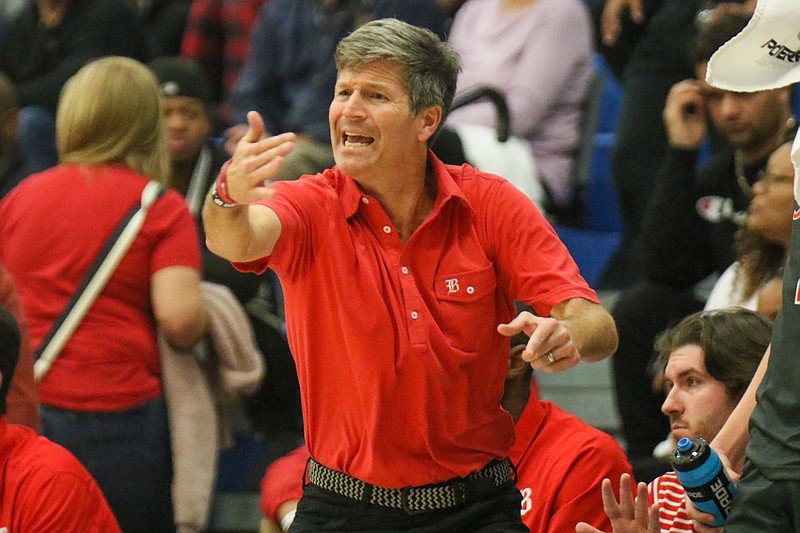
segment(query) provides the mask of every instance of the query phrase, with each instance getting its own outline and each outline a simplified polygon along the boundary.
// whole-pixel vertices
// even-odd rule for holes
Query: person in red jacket
[[[7,423],[5,403],[15,369],[18,363],[22,337],[14,316],[0,305],[0,531],[18,533],[39,533],[47,531],[57,531],[89,533],[119,533],[120,529],[101,491],[86,469],[64,448],[39,435],[28,427]]]

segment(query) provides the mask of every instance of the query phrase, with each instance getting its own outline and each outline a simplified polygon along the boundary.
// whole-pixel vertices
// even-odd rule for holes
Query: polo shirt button
[[[402,274],[407,275],[409,271],[409,269],[405,266],[404,265],[401,269]]]
[[[391,233],[391,227],[387,225],[383,227],[383,231],[387,234]]]
[[[416,311],[412,311],[411,314],[411,318],[415,320],[417,319],[419,315],[418,314]]]
[[[366,197],[362,197],[362,203],[367,204],[369,203],[369,199]]]
[[[466,290],[468,294],[473,294],[475,290],[473,286],[468,286]]]

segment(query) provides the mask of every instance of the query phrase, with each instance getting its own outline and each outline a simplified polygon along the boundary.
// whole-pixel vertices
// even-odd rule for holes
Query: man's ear
[[[424,143],[427,143],[437,130],[442,120],[442,110],[441,106],[431,106],[422,110],[418,115],[418,117],[421,121],[421,126],[418,135],[418,140]]]

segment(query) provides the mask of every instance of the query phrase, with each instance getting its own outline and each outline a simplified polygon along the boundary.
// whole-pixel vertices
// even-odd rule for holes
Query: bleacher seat
[[[590,89],[582,119],[581,141],[583,150],[575,167],[577,172],[588,167],[588,173],[584,176],[575,176],[576,181],[581,188],[581,199],[583,206],[583,217],[579,224],[571,226],[555,224],[555,229],[577,263],[584,277],[591,286],[595,286],[607,263],[613,255],[620,243],[623,226],[621,212],[615,190],[610,178],[610,162],[621,95],[620,87],[600,55],[595,53],[596,78]]]

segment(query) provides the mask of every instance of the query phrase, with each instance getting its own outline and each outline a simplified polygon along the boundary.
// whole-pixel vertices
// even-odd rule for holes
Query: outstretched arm
[[[238,205],[231,207],[222,207],[213,201],[211,195],[207,196],[203,211],[203,220],[208,248],[214,253],[232,261],[245,262],[265,257],[271,253],[281,234],[281,224],[276,214],[266,206],[250,203],[261,199],[273,197],[274,192],[266,186],[282,166],[284,157],[294,148],[295,135],[290,133],[264,138],[264,124],[260,114],[251,111],[248,115],[248,131],[236,146],[231,160],[223,170],[217,181],[218,189],[225,182],[224,195]]]
[[[732,470],[735,478],[740,474],[743,466],[745,448],[749,441],[749,420],[756,403],[756,392],[762,381],[768,366],[771,350],[771,345],[767,350],[749,385],[744,394],[724,425],[713,440],[710,445],[719,453],[729,470]]]

